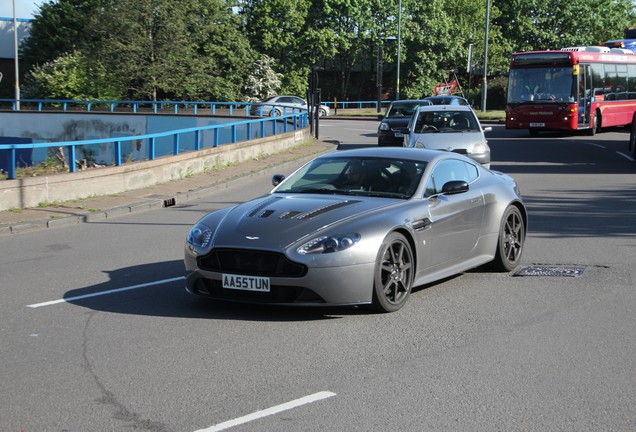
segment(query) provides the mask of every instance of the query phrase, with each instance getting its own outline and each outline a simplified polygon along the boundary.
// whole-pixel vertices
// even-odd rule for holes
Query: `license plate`
[[[241,290],[263,292],[270,292],[270,279],[265,277],[244,276],[240,275],[222,274],[222,284],[223,288]]]
[[[530,127],[545,127],[545,123],[530,123]]]
[[[403,136],[403,133],[399,132],[395,132],[394,135],[397,138],[403,138],[404,134]]]

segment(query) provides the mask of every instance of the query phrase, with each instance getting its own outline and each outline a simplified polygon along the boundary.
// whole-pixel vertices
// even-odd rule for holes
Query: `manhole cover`
[[[582,275],[586,268],[582,266],[557,266],[535,265],[520,268],[513,276],[541,276],[564,277],[577,277]]]

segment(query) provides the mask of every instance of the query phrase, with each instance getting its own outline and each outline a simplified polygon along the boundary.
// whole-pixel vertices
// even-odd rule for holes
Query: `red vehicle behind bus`
[[[532,136],[543,130],[560,130],[571,131],[586,130],[591,136],[604,127],[631,125],[636,108],[636,56],[632,51],[623,49],[611,49],[607,47],[578,47],[563,49],[559,51],[544,51],[517,53],[512,55],[510,65],[506,111],[506,129],[528,129]]]

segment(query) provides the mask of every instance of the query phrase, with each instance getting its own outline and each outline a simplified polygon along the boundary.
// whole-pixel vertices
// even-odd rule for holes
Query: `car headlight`
[[[388,124],[383,122],[379,124],[379,130],[384,131],[390,130],[390,128]]]
[[[213,233],[211,229],[202,224],[196,224],[190,231],[187,236],[186,240],[188,244],[197,248],[206,248],[210,246],[212,235]]]
[[[482,142],[474,145],[473,148],[472,152],[477,154],[486,153],[490,151],[490,149],[486,142]]]
[[[328,236],[323,236],[313,239],[299,247],[296,251],[300,254],[317,254],[337,252],[347,249],[355,244],[360,240],[361,236],[355,232],[347,234]]]

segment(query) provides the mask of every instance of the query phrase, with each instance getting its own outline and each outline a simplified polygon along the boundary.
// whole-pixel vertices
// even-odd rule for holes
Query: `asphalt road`
[[[507,131],[497,125],[488,137],[493,153],[492,167],[517,177],[530,212],[530,227],[522,267],[539,269],[538,274],[523,277],[472,271],[426,287],[416,288],[404,309],[392,314],[373,314],[354,308],[278,308],[214,303],[189,296],[183,289],[183,240],[190,226],[205,213],[269,191],[269,178],[261,178],[184,205],[73,226],[0,237],[0,431],[216,431],[636,431],[636,221],[636,164],[626,156],[628,133],[618,130],[591,137],[548,134],[531,138],[523,131]],[[341,139],[343,148],[375,144],[377,122],[321,120],[320,135]]]

